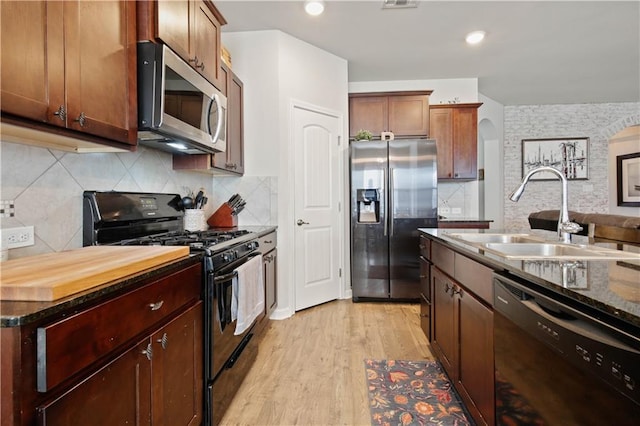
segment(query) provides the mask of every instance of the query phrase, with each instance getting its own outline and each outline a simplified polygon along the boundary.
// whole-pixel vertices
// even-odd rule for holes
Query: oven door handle
[[[235,269],[233,272],[226,274],[214,277],[214,282],[217,283],[227,281],[237,276],[237,272]]]

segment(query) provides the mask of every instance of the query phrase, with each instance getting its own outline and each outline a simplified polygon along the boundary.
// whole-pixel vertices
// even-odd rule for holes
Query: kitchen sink
[[[546,241],[541,238],[529,234],[515,233],[514,234],[498,233],[491,234],[491,233],[478,234],[466,233],[447,233],[446,236],[464,242],[474,244],[497,243],[507,243],[511,244],[516,243],[534,243],[538,242],[541,243]]]
[[[485,243],[480,248],[487,251],[509,259],[547,259],[552,260],[556,259],[567,260],[617,260],[640,259],[640,253],[627,252],[588,245],[574,245],[562,243],[546,243],[520,243],[516,244],[506,243]]]

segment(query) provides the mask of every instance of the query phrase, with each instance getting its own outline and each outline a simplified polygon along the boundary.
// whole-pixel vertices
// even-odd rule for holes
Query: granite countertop
[[[640,261],[636,260],[526,260],[512,260],[482,250],[475,246],[450,238],[446,234],[457,233],[519,233],[515,231],[502,231],[496,230],[419,228],[419,231],[430,236],[457,251],[498,271],[504,271],[577,301],[640,329]],[[585,236],[573,236],[573,244],[594,244],[601,247],[640,253],[640,247],[621,243],[603,242],[594,241]],[[557,242],[555,232],[536,230],[528,230],[520,232],[539,236],[551,242]]]
[[[438,222],[442,222],[449,223],[447,222],[455,223],[462,222],[460,223],[467,222],[485,222],[489,223],[494,221],[493,220],[489,220],[476,218],[466,217],[440,217],[439,219],[438,217]]]
[[[185,257],[122,279],[117,280],[53,301],[0,301],[0,327],[13,327],[25,325],[70,309],[83,305],[112,294],[116,294],[133,289],[150,278],[156,277],[176,269],[183,268],[201,261],[202,254],[192,254]]]
[[[0,301],[0,327],[12,327],[24,325],[40,319],[93,301],[108,295],[129,290],[148,278],[162,274],[174,268],[183,267],[201,261],[203,253],[193,253],[187,257],[177,261],[168,263],[157,268],[151,269],[124,279],[113,281],[73,295],[50,302],[22,301]],[[234,228],[220,228],[220,230],[247,230],[253,233],[247,235],[246,240],[266,235],[276,230],[277,226],[243,226]],[[234,245],[240,241],[236,240],[227,245]],[[225,243],[219,245],[220,248],[225,248]]]

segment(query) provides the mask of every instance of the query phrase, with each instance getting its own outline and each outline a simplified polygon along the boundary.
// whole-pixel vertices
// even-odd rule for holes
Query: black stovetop
[[[206,248],[210,249],[217,245],[235,240],[239,242],[245,239],[239,238],[251,233],[245,230],[209,230],[193,232],[188,231],[180,232],[170,232],[123,240],[111,245],[155,245],[178,246],[188,246],[193,249],[201,249]]]

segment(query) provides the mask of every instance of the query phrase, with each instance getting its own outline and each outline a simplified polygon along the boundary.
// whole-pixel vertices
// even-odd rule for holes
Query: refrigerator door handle
[[[387,184],[386,179],[386,170],[382,169],[382,188],[384,207],[380,210],[385,213],[384,221],[383,236],[387,236],[388,230],[388,220],[387,207],[388,203],[387,202],[388,200],[386,188]]]
[[[387,219],[389,223],[389,235],[392,236],[394,235],[393,206],[394,200],[393,198],[394,188],[393,178],[394,172],[394,168],[389,168],[389,188],[388,192],[389,196],[389,201]]]

